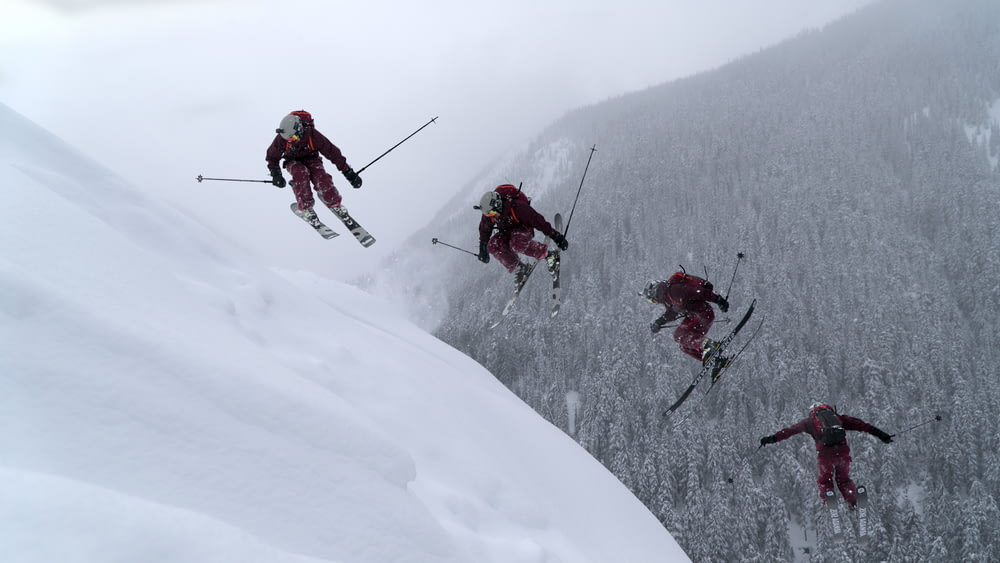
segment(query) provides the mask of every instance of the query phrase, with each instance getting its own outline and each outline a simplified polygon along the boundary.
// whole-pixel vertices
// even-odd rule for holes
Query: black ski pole
[[[199,183],[205,180],[221,181],[244,182],[253,182],[272,183],[272,180],[265,180],[243,179],[221,178],[204,177],[201,175],[197,175],[196,179]]]
[[[432,238],[432,244],[439,244],[470,254],[478,258],[478,254],[472,252],[465,249],[448,244],[440,241],[436,238]]]
[[[737,273],[740,262],[745,256],[743,252],[738,252],[737,256],[737,260],[731,280],[724,299],[728,300],[729,295]]]
[[[372,161],[366,165],[356,172],[359,175],[367,168],[373,164],[407,140],[418,133],[424,128],[430,124],[435,122],[438,116],[436,116],[412,133],[402,140],[380,155]]]
[[[564,229],[562,234],[565,237],[568,231],[582,188],[593,154],[596,150],[596,144],[590,149],[590,153],[576,196]]]
[[[930,423],[933,422],[942,420],[941,415],[937,414],[934,417],[923,422],[900,431],[892,435],[895,436],[915,429]]]

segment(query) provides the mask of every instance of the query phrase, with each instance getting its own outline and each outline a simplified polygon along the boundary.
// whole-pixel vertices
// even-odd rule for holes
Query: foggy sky
[[[448,0],[408,3],[379,0],[359,2],[182,1],[4,0],[0,7],[0,100],[157,197],[172,202],[224,236],[237,240],[267,263],[289,268],[307,268],[343,281],[372,266],[429,221],[446,201],[495,158],[528,140],[569,110],[715,67],[857,9],[871,0],[758,0],[626,0],[621,2],[509,0],[489,3]],[[328,163],[350,212],[379,240],[371,249],[362,249],[327,211],[319,215],[343,235],[332,241],[322,240],[287,210],[293,194],[261,183],[195,182],[195,175],[266,179],[264,153],[282,116],[296,108],[312,111],[318,128],[343,150],[353,168],[360,168],[434,116],[441,118],[364,172],[364,188],[354,191]],[[470,213],[470,238],[455,243],[474,246],[478,218]],[[490,183],[531,182],[531,178],[497,178]]]

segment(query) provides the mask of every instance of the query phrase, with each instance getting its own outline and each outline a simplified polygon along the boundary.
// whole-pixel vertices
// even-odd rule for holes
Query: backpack
[[[517,187],[511,184],[502,184],[495,187],[494,192],[509,200],[519,199],[523,201],[530,202],[530,198]]]
[[[845,441],[846,437],[846,431],[841,425],[839,418],[832,407],[824,406],[814,410],[812,414],[813,420],[820,432],[819,441],[826,446],[831,446],[839,444]]]
[[[713,284],[709,281],[700,277],[688,274],[682,270],[671,275],[666,281],[668,287],[672,287],[676,285],[696,287],[697,288],[704,288],[709,291],[713,291]],[[668,291],[668,298],[674,306],[679,306],[683,305],[683,303],[674,299]]]

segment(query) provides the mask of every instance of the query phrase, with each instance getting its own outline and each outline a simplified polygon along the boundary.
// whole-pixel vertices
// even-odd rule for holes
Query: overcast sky
[[[569,110],[715,67],[856,10],[872,0],[620,0],[614,3],[585,0],[422,1],[226,0],[0,0],[0,101],[59,136],[146,191],[183,208],[220,233],[239,240],[279,267],[306,267],[343,281],[400,246],[409,234],[426,224],[450,196],[495,158],[525,142]],[[194,181],[196,175],[266,179],[264,153],[282,116],[297,108],[313,112],[317,127],[342,149],[357,170],[433,117],[440,119],[365,171],[363,189],[355,191],[335,172],[347,208],[380,242],[365,250],[348,236],[325,242],[287,211],[292,193],[263,184]],[[474,247],[478,218],[470,212],[469,239],[452,242]],[[322,219],[345,232],[332,215],[320,210]],[[531,181],[527,178],[497,178],[490,183]]]

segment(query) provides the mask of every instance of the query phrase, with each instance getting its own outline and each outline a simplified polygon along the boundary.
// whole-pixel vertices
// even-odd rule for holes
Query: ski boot
[[[309,208],[301,211],[301,217],[307,222],[314,227],[323,226],[313,208]]]
[[[346,208],[342,205],[335,206],[330,206],[331,211],[341,219],[344,220],[350,217]]]
[[[707,366],[711,361],[715,354],[718,343],[708,338],[705,338],[702,344],[702,362],[703,366]]]
[[[721,375],[722,370],[729,366],[731,362],[730,358],[723,356],[717,356],[715,359],[715,364],[712,369],[711,378],[713,383],[718,380]]]
[[[549,250],[547,253],[545,260],[546,260],[547,268],[550,274],[555,275],[558,271],[560,263],[560,256],[558,250]]]

